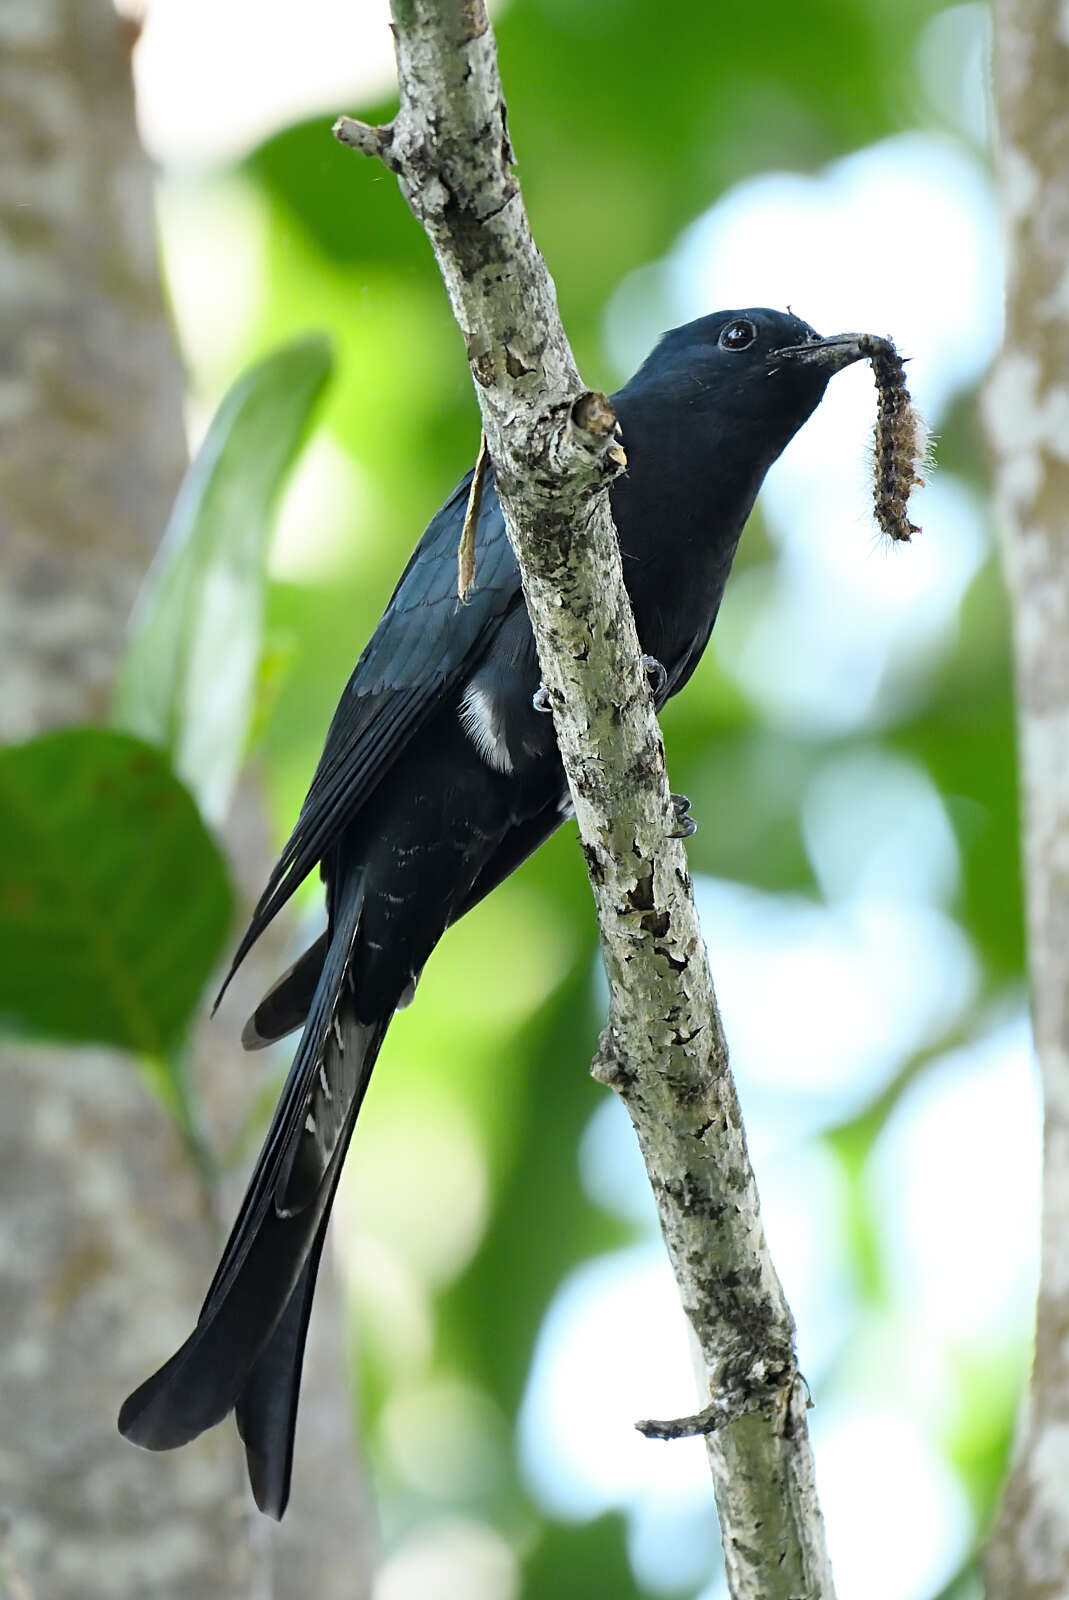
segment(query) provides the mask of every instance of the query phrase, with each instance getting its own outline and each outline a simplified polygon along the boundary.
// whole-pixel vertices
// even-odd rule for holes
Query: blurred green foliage
[[[0,752],[0,880],[3,884],[4,959],[0,966],[0,1013],[8,1025],[33,1034],[76,1042],[112,1044],[157,1060],[166,1059],[181,1040],[190,1015],[218,957],[232,918],[232,900],[226,868],[192,801],[158,750],[125,734],[87,727],[50,734]]]
[[[260,658],[267,553],[275,503],[332,368],[329,349],[322,338],[311,336],[273,353],[240,376],[223,400],[186,475],[160,549],[141,594],[115,690],[114,722],[167,751],[177,773],[190,785],[204,813],[218,822],[225,814],[246,749]]]
[[[267,552],[275,503],[332,367],[329,349],[317,335],[291,343],[242,373],[225,396],[184,480],[163,542],[141,596],[116,686],[114,720],[124,732],[87,728],[54,733],[0,752],[0,935],[6,955],[0,966],[0,1020],[8,1029],[79,1043],[99,1043],[130,1051],[178,1123],[200,1174],[210,1188],[216,1164],[205,1139],[189,1064],[188,1029],[233,917],[233,900],[227,868],[203,818],[222,819],[248,743],[260,667]]]

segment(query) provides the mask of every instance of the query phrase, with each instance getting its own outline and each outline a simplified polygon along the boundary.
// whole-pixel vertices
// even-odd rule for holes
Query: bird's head
[[[831,375],[864,356],[856,334],[841,334],[826,339],[793,313],[763,308],[719,311],[667,332],[620,396],[624,418],[632,407],[652,403],[663,425],[709,432],[709,443],[714,449],[725,446],[763,472],[820,403]]]

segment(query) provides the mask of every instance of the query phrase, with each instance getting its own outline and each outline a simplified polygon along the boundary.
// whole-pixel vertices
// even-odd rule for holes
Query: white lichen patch
[[[1039,495],[1044,480],[1045,456],[1061,462],[1069,461],[1069,386],[1059,382],[1042,389],[1042,368],[1038,357],[1027,352],[1010,350],[1001,359],[990,381],[985,402],[985,419],[1005,464],[1000,479],[1001,490],[1014,506],[1025,506]]]
[[[1040,175],[1023,151],[1007,142],[1002,149],[1000,157],[1001,194],[1009,222],[1014,223],[1033,214],[1036,200],[1041,186]]]
[[[1062,1302],[1069,1317],[1069,1251],[1061,1241],[1069,1214],[1069,1124],[1065,1120],[1069,1091],[1069,1065],[1062,1051],[1048,1051],[1044,1082],[1047,1105],[1047,1124],[1045,1138],[1045,1243],[1043,1263],[1044,1295],[1047,1301]],[[1057,1056],[1057,1067],[1051,1065],[1051,1055]],[[1062,1479],[1063,1484],[1069,1482],[1068,1472]],[[1056,1109],[1054,1103],[1061,1101],[1061,1106]],[[1052,1247],[1052,1238],[1058,1239]]]
[[[1028,1473],[1029,1495],[1025,1505],[1016,1545],[1028,1568],[1028,1577],[1033,1584],[1062,1584],[1069,1568],[1069,1530],[1065,1518],[1065,1486],[1069,1479],[1069,1425],[1050,1421],[1033,1434]]]

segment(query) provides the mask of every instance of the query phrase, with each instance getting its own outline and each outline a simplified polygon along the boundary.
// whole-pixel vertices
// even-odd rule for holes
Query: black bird
[[[287,1503],[305,1334],[329,1213],[353,1127],[392,1014],[410,999],[422,967],[446,929],[516,868],[569,814],[569,796],[550,717],[541,713],[538,659],[493,481],[486,484],[478,527],[476,586],[464,606],[456,598],[457,549],[471,474],[430,522],[341,698],[304,806],[235,955],[231,974],[267,925],[317,863],[327,888],[328,930],[269,991],[246,1026],[242,1042],[255,1049],[303,1025],[301,1041],[230,1238],[191,1336],[172,1358],[125,1401],[118,1423],[126,1437],[154,1451],[180,1446],[235,1411],[257,1505],[277,1519]],[[708,642],[741,533],[767,469],[820,402],[831,374],[862,356],[854,335],[823,339],[793,314],[751,308],[709,315],[666,334],[633,379],[612,398],[623,432],[628,471],[610,489],[628,589],[658,704],[685,685]]]

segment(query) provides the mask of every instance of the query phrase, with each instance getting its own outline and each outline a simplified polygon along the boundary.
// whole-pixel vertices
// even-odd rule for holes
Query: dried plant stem
[[[476,571],[475,547],[477,528],[481,510],[488,455],[486,433],[481,434],[479,447],[473,473],[458,552],[458,576],[457,593],[460,600],[465,602],[475,581]]]

